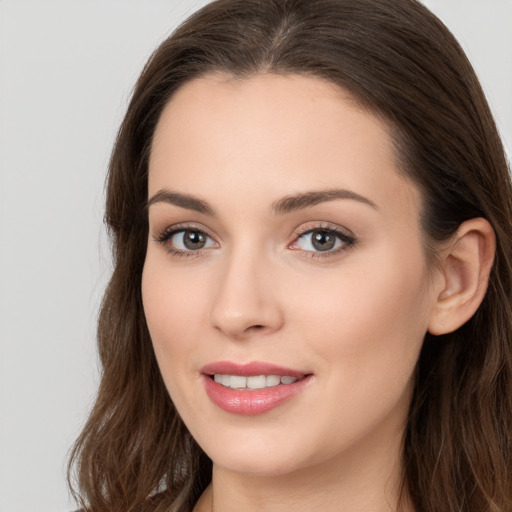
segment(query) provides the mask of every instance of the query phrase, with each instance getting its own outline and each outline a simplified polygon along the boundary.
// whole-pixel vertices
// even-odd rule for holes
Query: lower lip
[[[250,416],[261,414],[271,410],[290,400],[302,392],[311,379],[311,374],[291,384],[283,384],[276,386],[254,390],[240,390],[228,388],[214,381],[210,376],[204,375],[206,392],[212,402],[226,412],[234,414]]]

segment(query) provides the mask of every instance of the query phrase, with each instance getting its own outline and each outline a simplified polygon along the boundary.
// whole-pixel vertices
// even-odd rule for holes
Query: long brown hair
[[[405,486],[417,512],[510,512],[512,508],[512,225],[512,188],[504,151],[481,87],[463,51],[445,26],[416,0],[216,0],[193,15],[159,47],[148,62],[136,86],[113,151],[108,176],[106,221],[112,236],[115,268],[103,300],[98,329],[99,350],[103,372],[97,400],[73,451],[70,463],[70,480],[76,479],[75,497],[91,512],[190,511],[211,478],[211,462],[197,445],[178,416],[159,373],[142,308],[141,279],[148,233],[146,209],[148,160],[154,130],[162,110],[177,89],[193,79],[215,70],[246,78],[256,73],[305,74],[330,81],[349,92],[361,107],[385,119],[391,127],[401,171],[416,183],[423,196],[422,222],[427,252],[435,254],[435,242],[449,238],[464,220],[484,216],[496,230],[497,252],[486,297],[474,317],[454,333],[438,337],[427,334],[417,367],[415,389],[404,439]]]

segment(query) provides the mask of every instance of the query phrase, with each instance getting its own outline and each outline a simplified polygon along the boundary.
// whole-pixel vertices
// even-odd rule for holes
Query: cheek
[[[314,362],[318,382],[328,400],[315,399],[308,412],[317,418],[329,418],[323,421],[321,428],[326,438],[335,432],[343,432],[340,443],[359,439],[377,426],[386,422],[386,418],[397,418],[401,428],[409,406],[413,383],[412,379],[426,330],[426,313],[428,305],[421,263],[417,265],[400,264],[392,255],[387,259],[382,253],[378,265],[358,260],[357,265],[347,265],[343,272],[333,273],[314,282],[303,283],[289,299],[289,313],[293,316],[298,339],[306,340],[310,360]]]
[[[315,349],[327,361],[337,360],[351,378],[360,381],[362,376],[369,382],[378,379],[386,380],[390,374],[401,377],[402,382],[408,380],[414,368],[427,329],[428,307],[422,252],[411,251],[413,257],[404,262],[400,261],[395,251],[388,250],[373,254],[370,258],[354,258],[340,271],[327,273],[313,281],[304,281],[289,299],[290,312],[300,325],[301,330],[308,333],[308,339],[315,340]],[[334,367],[330,364],[326,371]]]
[[[172,272],[166,262],[148,252],[148,256],[144,268],[142,280],[142,296],[145,316],[159,366],[164,379],[168,388],[173,387],[171,379],[178,378],[190,372],[192,367],[193,361],[190,356],[201,339],[199,332],[200,327],[206,320],[205,315],[206,295],[197,288],[201,283],[190,281],[190,276],[179,272]]]
[[[194,325],[197,320],[197,309],[201,300],[201,294],[194,289],[190,282],[180,282],[186,280],[177,273],[171,276],[163,268],[161,273],[155,265],[147,264],[144,269],[142,281],[142,295],[145,314],[152,333],[157,340],[164,335],[168,335],[170,325],[176,330],[188,328]]]

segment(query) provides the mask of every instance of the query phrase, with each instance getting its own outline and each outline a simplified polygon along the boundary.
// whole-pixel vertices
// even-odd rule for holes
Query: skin
[[[258,75],[244,80],[221,75],[211,75],[188,83],[168,102],[156,129],[149,165],[148,199],[164,189],[197,198],[209,204],[214,214],[155,199],[149,207],[149,237],[142,286],[144,308],[158,363],[172,399],[194,438],[214,462],[213,481],[194,510],[239,511],[396,511],[402,468],[400,464],[401,442],[412,391],[412,377],[425,333],[436,314],[439,296],[447,281],[442,272],[428,268],[419,223],[421,199],[416,187],[399,173],[388,128],[383,121],[361,109],[342,91],[319,79],[301,76]],[[314,374],[304,392],[275,409],[256,416],[238,416],[219,409],[206,395],[200,369],[207,363],[227,360],[242,363],[264,361]],[[272,212],[272,205],[284,197],[333,189],[350,190],[369,201],[340,197],[284,213]],[[317,251],[303,230],[338,228],[357,240],[352,245],[341,243],[335,251]],[[205,249],[176,254],[182,240],[180,233],[163,243],[156,240],[173,225],[179,229],[200,230],[208,236]]]

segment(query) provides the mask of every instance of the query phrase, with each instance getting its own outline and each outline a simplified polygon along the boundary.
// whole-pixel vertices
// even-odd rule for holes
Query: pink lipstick
[[[262,362],[252,362],[248,364],[238,364],[226,361],[209,364],[202,368],[206,392],[212,402],[225,411],[230,413],[244,415],[257,415],[273,409],[301,393],[311,380],[313,374]]]

